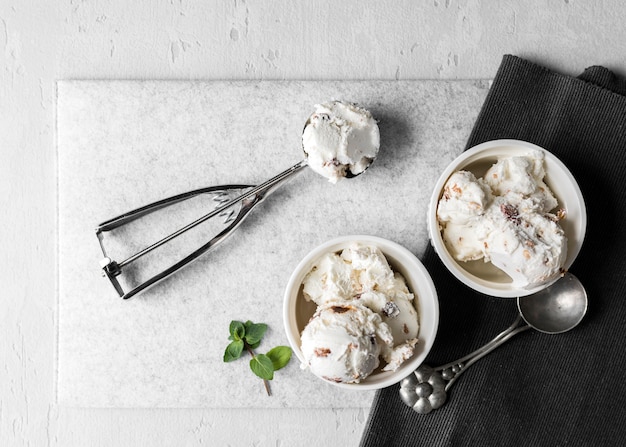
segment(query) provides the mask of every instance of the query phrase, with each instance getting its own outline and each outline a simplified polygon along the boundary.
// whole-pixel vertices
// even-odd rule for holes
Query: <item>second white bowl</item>
[[[448,251],[443,241],[437,216],[437,206],[442,196],[444,187],[450,175],[459,170],[468,170],[478,177],[482,177],[486,171],[502,157],[525,155],[534,150],[542,151],[545,156],[546,183],[558,200],[559,206],[565,209],[567,214],[561,225],[568,240],[567,257],[563,268],[567,271],[578,255],[585,236],[587,220],[585,204],[579,186],[568,168],[553,154],[538,146],[527,142],[516,140],[495,140],[480,144],[466,151],[454,160],[443,172],[435,185],[429,205],[428,216],[428,226],[431,243],[444,264],[455,277],[476,291],[492,296],[501,297],[517,297],[533,294],[553,283],[558,277],[547,283],[527,289],[513,287],[511,278],[490,263],[482,260],[465,262],[457,262]]]

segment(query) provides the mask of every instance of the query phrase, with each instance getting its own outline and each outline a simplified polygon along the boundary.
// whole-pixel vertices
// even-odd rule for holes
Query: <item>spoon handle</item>
[[[457,360],[438,367],[434,368],[435,371],[442,371],[443,378],[448,381],[445,389],[448,390],[458,377],[473,364],[491,352],[517,334],[531,328],[528,324],[523,323],[521,315],[518,315],[514,323],[495,337],[491,341],[469,354]]]
[[[418,413],[426,414],[440,407],[446,402],[447,392],[462,373],[473,364],[519,333],[531,328],[524,321],[519,313],[514,323],[486,344],[471,353],[452,362],[434,368],[427,365],[422,365],[412,374],[401,382],[400,395],[405,404],[412,407]]]

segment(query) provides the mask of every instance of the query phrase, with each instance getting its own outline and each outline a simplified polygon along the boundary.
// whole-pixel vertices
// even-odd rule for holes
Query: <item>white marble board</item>
[[[276,373],[271,397],[266,396],[261,381],[249,371],[247,359],[227,364],[221,362],[231,319],[265,322],[270,326],[259,352],[287,342],[281,319],[283,291],[293,268],[308,251],[330,238],[350,234],[369,234],[391,239],[420,256],[428,243],[424,217],[431,189],[442,169],[462,150],[488,90],[488,81],[257,81],[59,81],[58,86],[57,136],[58,140],[58,288],[59,312],[57,392],[60,405],[87,407],[199,407],[222,408],[257,407],[344,408],[369,406],[374,393],[346,391],[324,383],[301,369],[295,356],[286,368]],[[98,267],[102,255],[93,229],[100,222],[150,202],[195,188],[228,183],[258,184],[301,160],[300,132],[314,104],[332,99],[348,100],[370,109],[379,121],[382,142],[380,156],[364,175],[334,185],[307,169],[268,198],[224,244],[159,285],[128,301],[120,300]],[[166,232],[172,216],[151,222],[147,232]]]

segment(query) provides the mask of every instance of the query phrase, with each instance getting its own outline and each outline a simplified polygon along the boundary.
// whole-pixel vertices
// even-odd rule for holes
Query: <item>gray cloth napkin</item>
[[[604,67],[589,67],[578,77],[565,76],[518,57],[505,55],[468,141],[467,148],[486,141],[505,138],[529,141],[552,152],[565,163],[578,181],[586,202],[588,217],[587,235],[581,253],[570,270],[586,287],[589,298],[589,310],[581,325],[569,333],[548,335],[532,331],[522,333],[468,369],[451,388],[446,405],[427,415],[418,414],[400,401],[398,384],[379,391],[376,396],[361,441],[362,446],[608,446],[624,445],[626,433],[626,149],[626,82]],[[478,348],[512,323],[517,313],[515,300],[492,298],[472,291],[450,275],[430,247],[422,260],[432,276],[439,295],[441,310],[439,333],[426,363],[435,366],[452,361]]]

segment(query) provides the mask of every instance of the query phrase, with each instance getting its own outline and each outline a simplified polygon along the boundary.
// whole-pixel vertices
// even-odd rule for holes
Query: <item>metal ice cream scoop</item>
[[[434,368],[427,365],[422,365],[408,377],[401,382],[400,395],[403,402],[419,413],[426,414],[441,407],[447,401],[447,393],[452,385],[467,368],[517,334],[531,328],[547,334],[559,334],[570,330],[577,326],[583,318],[587,309],[587,295],[583,285],[572,273],[566,273],[563,277],[547,288],[535,294],[517,298],[518,316],[512,325],[492,340],[477,350],[453,362]]]
[[[145,290],[174,273],[213,248],[232,234],[253,209],[281,185],[308,165],[308,153],[304,151],[305,159],[257,186],[236,184],[215,186],[194,190],[155,202],[103,222],[97,226],[96,232],[104,258],[99,262],[104,276],[108,277],[120,297],[127,299]],[[104,233],[114,230],[154,212],[195,197],[203,194],[212,194],[216,207],[209,212],[134,254],[119,262],[112,259],[107,253],[104,246]],[[224,227],[211,239],[196,250],[164,270],[129,290],[124,290],[117,277],[122,274],[124,268],[140,258],[199,225],[215,217],[224,217]],[[345,178],[353,178],[362,172],[355,174],[346,168]],[[306,121],[305,130],[310,121],[314,114]]]

